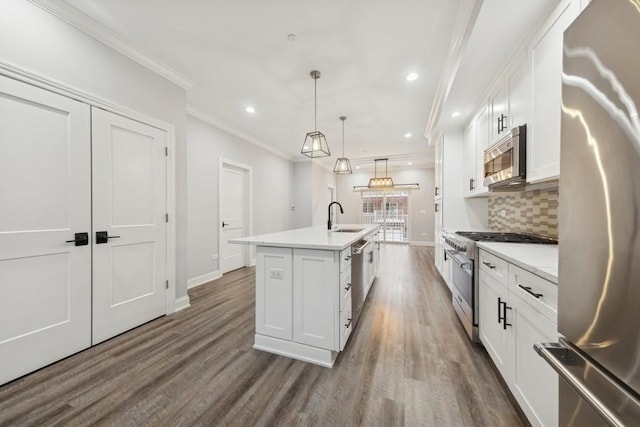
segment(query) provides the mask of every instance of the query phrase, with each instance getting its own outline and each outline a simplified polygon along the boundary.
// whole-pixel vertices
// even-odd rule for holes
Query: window
[[[363,202],[362,207],[362,213],[367,214],[373,214],[374,212],[374,206],[373,202]]]
[[[385,210],[386,216],[393,216],[393,217],[397,216],[398,210],[398,203],[396,202],[387,202],[385,205]]]

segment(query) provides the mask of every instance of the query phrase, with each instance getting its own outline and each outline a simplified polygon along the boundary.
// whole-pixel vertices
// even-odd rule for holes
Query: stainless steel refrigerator
[[[562,88],[562,114],[559,219],[559,283],[558,329],[561,336],[560,343],[537,345],[536,349],[559,374],[560,426],[640,425],[640,116],[640,0],[594,0],[564,33]]]

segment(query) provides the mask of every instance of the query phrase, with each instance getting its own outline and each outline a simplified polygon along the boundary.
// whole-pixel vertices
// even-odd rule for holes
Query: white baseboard
[[[411,240],[410,245],[415,246],[425,246],[432,247],[434,246],[434,242],[422,241],[412,241]]]
[[[253,267],[256,266],[256,258],[252,258],[250,263],[249,267]]]
[[[332,368],[339,352],[335,352],[290,341],[262,335],[256,333],[254,337],[254,349],[268,352],[295,359],[325,367]]]
[[[187,288],[190,289],[197,286],[204,284],[222,277],[222,275],[219,270],[218,270],[208,273],[187,280]]]
[[[174,312],[177,312],[186,309],[190,307],[190,300],[188,295],[184,296],[176,299],[175,304],[175,308]]]

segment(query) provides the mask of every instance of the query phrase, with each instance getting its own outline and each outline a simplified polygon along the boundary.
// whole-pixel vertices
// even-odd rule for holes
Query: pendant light
[[[340,116],[339,118],[342,122],[342,157],[338,158],[335,164],[333,172],[337,174],[351,174],[352,171],[349,159],[344,156],[344,123],[347,118],[346,116]]]
[[[369,180],[368,188],[379,189],[389,188],[393,188],[394,184],[392,178],[388,176],[388,170],[387,168],[388,158],[383,158],[379,159],[374,159],[374,177]],[[385,163],[385,176],[381,177],[377,177],[377,163],[382,161],[386,162]]]
[[[325,135],[317,130],[317,79],[319,79],[321,75],[319,71],[315,70],[310,72],[310,76],[314,81],[314,131],[307,133],[300,153],[311,158],[330,156],[330,151]]]

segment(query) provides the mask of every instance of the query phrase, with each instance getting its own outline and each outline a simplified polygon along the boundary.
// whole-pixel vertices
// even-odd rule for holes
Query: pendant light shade
[[[394,184],[392,178],[388,174],[387,164],[388,162],[388,158],[381,159],[375,159],[374,162],[374,177],[369,180],[368,188],[378,189],[393,188]],[[377,163],[383,161],[385,162],[385,176],[379,177],[377,175]]]
[[[314,79],[314,131],[307,133],[300,153],[311,158],[324,157],[330,156],[330,150],[325,135],[317,130],[317,79],[319,79],[321,75],[319,71],[315,70],[310,73],[311,78]]]
[[[346,116],[340,116],[339,118],[342,122],[342,157],[338,158],[335,164],[334,169],[334,173],[339,174],[351,174],[352,172],[351,165],[349,159],[344,156],[344,123],[347,118]]]

